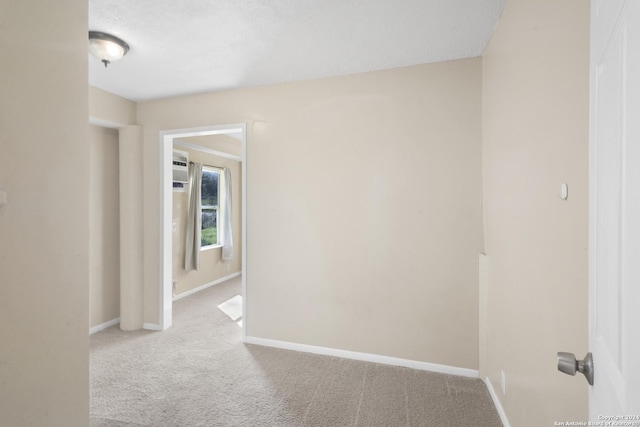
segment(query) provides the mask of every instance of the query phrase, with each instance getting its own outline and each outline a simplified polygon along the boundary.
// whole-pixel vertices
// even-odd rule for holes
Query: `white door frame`
[[[159,184],[160,206],[159,279],[158,299],[159,309],[159,316],[158,323],[161,330],[168,329],[172,324],[172,190],[172,153],[174,139],[190,137],[223,134],[241,131],[241,152],[242,186],[242,223],[241,227],[242,239],[242,292],[243,296],[242,319],[242,331],[243,341],[246,337],[247,324],[246,305],[247,238],[246,227],[247,195],[247,159],[246,152],[247,138],[246,134],[247,128],[245,123],[209,126],[161,131],[159,136],[160,146],[159,165],[160,175]]]

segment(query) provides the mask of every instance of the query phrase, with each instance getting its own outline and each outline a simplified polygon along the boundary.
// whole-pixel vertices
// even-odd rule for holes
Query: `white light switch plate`
[[[568,187],[567,183],[562,183],[561,186],[560,194],[560,198],[563,200],[567,200],[568,196]]]

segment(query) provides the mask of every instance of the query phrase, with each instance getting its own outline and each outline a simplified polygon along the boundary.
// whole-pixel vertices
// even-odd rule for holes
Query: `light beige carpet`
[[[267,426],[271,427],[334,426],[445,426],[493,427],[502,425],[484,384],[478,380],[363,362],[242,344],[239,326],[216,306],[240,293],[240,279],[238,278],[177,301],[174,305],[174,327],[164,332],[122,332],[116,326],[91,336],[91,425],[95,427],[120,426]]]

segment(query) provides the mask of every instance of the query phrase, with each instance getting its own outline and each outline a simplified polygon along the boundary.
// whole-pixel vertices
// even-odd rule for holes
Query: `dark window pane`
[[[201,197],[201,202],[202,206],[218,206],[218,191],[219,173],[212,171],[208,171],[204,170],[202,174]]]
[[[218,243],[217,232],[217,210],[209,209],[203,209],[202,212],[201,237],[201,246],[205,246],[214,245]]]

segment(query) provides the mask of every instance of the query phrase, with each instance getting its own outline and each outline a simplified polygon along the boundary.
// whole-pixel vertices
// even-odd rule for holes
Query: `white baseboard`
[[[201,291],[210,287],[221,283],[241,275],[241,272],[237,272],[230,275],[221,278],[203,285],[185,292],[179,294],[173,297],[174,302],[181,299]]]
[[[487,387],[502,422],[504,427],[511,427],[503,407],[495,391],[489,378],[487,377],[484,381]]]
[[[108,328],[112,326],[120,323],[120,319],[119,317],[106,322],[105,322],[101,324],[90,328],[89,333],[91,335],[101,331]]]
[[[338,357],[348,359],[364,361],[388,365],[405,367],[414,369],[441,373],[474,378],[479,378],[479,373],[477,370],[417,361],[392,357],[373,354],[308,345],[276,340],[247,336],[244,341],[245,343],[309,353]]]
[[[161,326],[159,324],[149,323],[144,323],[143,325],[143,329],[148,330],[162,331],[163,330]]]

